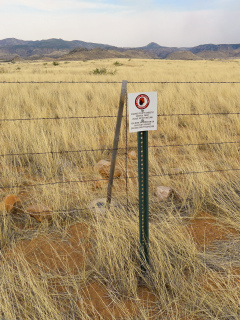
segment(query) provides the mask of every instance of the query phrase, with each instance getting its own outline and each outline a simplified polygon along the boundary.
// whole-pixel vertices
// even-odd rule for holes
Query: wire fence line
[[[7,157],[35,155],[49,155],[74,153],[89,152],[110,151],[117,150],[128,151],[133,149],[137,149],[137,146],[132,146],[130,147],[126,146],[128,147],[108,148],[90,149],[72,150],[54,151],[40,152],[36,152],[16,153],[0,154],[0,157]],[[222,142],[218,142],[198,143],[180,144],[160,145],[151,145],[147,147],[150,148],[167,148],[171,147],[175,148],[176,147],[203,146],[221,145],[228,144],[240,144],[240,141],[220,141]]]
[[[30,156],[37,155],[52,155],[73,153],[92,152],[99,152],[121,150],[126,152],[126,168],[125,166],[126,172],[125,177],[114,178],[114,180],[126,180],[126,189],[127,207],[128,205],[128,179],[138,179],[138,176],[128,176],[128,150],[138,147],[128,146],[128,130],[127,121],[128,117],[126,105],[126,114],[121,117],[126,118],[126,143],[125,147],[111,148],[88,149],[76,150],[51,151],[41,152],[10,153],[6,154],[0,154],[0,157]],[[23,189],[28,188],[33,188],[47,186],[82,183],[92,183],[100,181],[108,181],[107,177],[102,179],[93,179],[71,180],[49,182],[29,184],[20,184],[4,186],[0,186],[0,189],[10,189],[19,188]],[[11,122],[53,120],[66,120],[83,119],[116,118],[118,117],[114,115],[101,115],[97,116],[93,116],[45,117],[28,118],[8,119],[0,119],[0,122]],[[114,82],[94,81],[0,81],[0,84],[120,84],[123,82],[112,81]],[[195,143],[178,144],[156,145],[150,145],[149,148],[156,148],[164,149],[162,148],[193,147],[221,145],[236,145],[240,144],[240,141],[221,141],[217,142]],[[227,168],[223,169],[195,171],[173,173],[169,172],[158,174],[152,174],[148,176],[151,178],[168,176],[191,175],[230,172],[236,172],[240,171],[240,168]],[[166,81],[146,82],[128,81],[128,84],[240,84],[240,82],[231,81],[207,82],[195,81],[197,82],[187,81],[171,81],[173,82]],[[240,112],[208,112],[204,113],[196,113],[158,114],[157,117],[174,117],[189,116],[193,117],[204,116],[228,116],[232,115],[239,116]],[[80,208],[82,209],[66,210],[61,210],[53,211],[61,214],[79,212],[90,208]]]
[[[50,120],[60,120],[89,119],[113,118],[117,118],[117,116],[116,115],[100,115],[96,116],[79,116],[59,117],[49,117],[29,118],[24,118],[8,119],[10,118],[3,119],[5,118],[0,119],[0,122],[12,122],[17,121],[15,122],[22,121],[31,121]],[[172,117],[177,116],[175,117],[184,116],[216,116],[220,115],[224,116],[233,115],[240,115],[240,112],[217,112],[215,113],[191,113],[171,114],[158,114],[157,117]],[[123,115],[122,118],[126,118],[128,117]]]
[[[1,122],[21,121],[31,121],[48,120],[62,120],[79,119],[91,119],[108,118],[115,118],[118,116],[110,115],[100,115],[98,116],[78,116],[60,117],[54,117],[30,118],[26,118],[8,119],[0,119]]]
[[[122,81],[0,81],[0,84],[122,84]],[[129,85],[130,84],[240,84],[240,81],[127,81]]]
[[[26,188],[30,188],[42,186],[46,186],[62,184],[83,183],[95,182],[102,181],[108,181],[107,177],[102,179],[95,179],[75,180],[69,180],[63,181],[49,182],[33,184],[16,185],[6,186],[0,186],[0,189],[6,189],[21,188],[25,189]],[[229,168],[225,169],[209,170],[200,171],[196,171],[184,172],[184,171],[177,173],[170,173],[155,174],[149,175],[149,178],[158,177],[172,176],[187,175],[201,174],[212,173],[216,173],[234,171],[240,171],[240,168]],[[125,177],[127,176],[123,177],[114,178],[114,180],[118,180],[133,179],[138,179],[138,176],[131,176]]]

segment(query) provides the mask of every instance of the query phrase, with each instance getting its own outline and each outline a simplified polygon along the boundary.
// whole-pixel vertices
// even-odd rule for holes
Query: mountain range
[[[240,59],[240,44],[221,44],[217,45],[213,44],[208,44],[185,48],[160,46],[159,44],[152,42],[145,46],[132,48],[118,47],[105,44],[87,42],[76,40],[72,41],[68,41],[60,39],[51,39],[35,41],[26,41],[13,38],[9,38],[0,40],[0,60],[5,61],[10,61],[14,59],[36,60],[40,59],[49,60],[85,60],[111,58],[140,58],[186,60],[215,59],[227,59],[231,58]]]

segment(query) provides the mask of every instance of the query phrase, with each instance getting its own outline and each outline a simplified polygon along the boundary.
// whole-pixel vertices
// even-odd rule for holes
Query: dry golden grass
[[[149,165],[150,181],[150,264],[147,275],[139,282],[141,272],[139,268],[137,186],[135,179],[128,179],[128,195],[131,209],[126,213],[126,194],[124,178],[114,181],[113,198],[121,207],[100,218],[89,209],[71,213],[75,209],[87,208],[92,200],[106,196],[106,186],[96,190],[93,182],[52,184],[57,182],[101,179],[94,165],[101,159],[111,160],[111,151],[63,153],[68,150],[101,149],[112,148],[116,119],[99,117],[103,115],[117,115],[121,84],[14,84],[2,83],[0,93],[1,119],[14,119],[52,117],[57,119],[51,120],[17,121],[1,121],[0,155],[57,151],[62,153],[45,155],[1,156],[1,198],[10,193],[17,194],[22,200],[24,207],[32,203],[39,203],[51,207],[55,211],[52,224],[34,222],[33,218],[11,216],[3,212],[1,216],[1,266],[0,303],[3,319],[170,319],[239,319],[239,297],[238,276],[240,252],[239,245],[240,220],[239,215],[240,171],[169,176],[158,176],[177,168],[186,173],[240,168],[239,144],[206,145],[206,143],[233,141],[240,142],[239,115],[211,116],[175,116],[158,118],[158,131],[149,132],[149,146],[192,144],[203,144],[196,146],[184,146],[160,148],[149,148]],[[56,66],[51,62],[0,63],[0,81],[153,81],[240,81],[240,60],[219,61],[190,61],[132,60],[123,59],[121,67],[114,64],[115,60],[60,63]],[[231,113],[239,112],[240,98],[239,84],[129,84],[127,92],[158,91],[158,114],[214,113],[218,112]],[[19,247],[19,242],[34,241],[44,236],[49,238],[49,244],[55,253],[57,262],[64,250],[68,253],[70,247],[63,247],[71,235],[70,226],[84,221],[92,229],[91,252],[86,264],[76,272],[66,263],[61,271],[57,268],[46,269],[41,267],[39,252],[32,253],[39,259],[39,265],[33,262]],[[213,214],[221,226],[234,229],[233,240],[226,237],[212,247],[198,245],[189,229],[188,220],[193,221],[202,210]],[[180,200],[175,197],[163,203],[155,200],[154,191],[158,185],[169,186],[182,196]],[[118,151],[118,164],[126,176],[126,155],[124,149]],[[128,160],[128,176],[137,176],[137,161]],[[126,125],[124,117],[121,132],[119,148],[124,148],[126,139]],[[136,134],[128,134],[128,147],[136,150],[137,142]],[[152,297],[146,302],[140,297],[139,288],[144,287]],[[98,296],[91,295],[87,300],[85,292],[97,287]],[[59,117],[97,117],[93,119],[59,119]],[[50,239],[55,234],[57,241],[63,243],[60,249]],[[106,69],[106,74],[93,74],[95,68]],[[43,184],[43,186],[24,188],[28,184]],[[72,247],[79,251],[80,241]],[[56,213],[66,209],[69,213]]]

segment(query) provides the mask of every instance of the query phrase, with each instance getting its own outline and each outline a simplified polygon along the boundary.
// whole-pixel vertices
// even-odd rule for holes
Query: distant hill
[[[90,50],[80,47],[82,48],[78,48],[71,51],[67,54],[62,56],[59,60],[67,60],[65,61],[74,60],[91,60],[102,59],[121,58],[137,58],[148,59],[153,58],[151,54],[150,53],[139,50],[126,50],[122,51],[110,50],[99,48],[90,49]]]
[[[172,59],[190,60],[203,59],[219,59],[240,58],[240,44],[222,44],[218,45],[212,44],[205,44],[190,48],[166,47],[153,42],[151,42],[147,45],[142,47],[132,48],[117,47],[106,44],[87,42],[78,40],[68,41],[61,39],[52,39],[33,41],[26,41],[13,38],[8,38],[6,39],[0,40],[0,60],[10,61],[17,56],[23,59],[29,60],[44,59],[77,60],[101,59],[110,58],[133,58]]]
[[[10,39],[0,40],[0,59],[7,59],[11,60],[17,55],[25,59],[39,59],[50,56],[52,58],[57,58],[66,54],[70,51],[76,48],[80,47],[84,47],[88,49],[98,48],[111,49],[116,48],[113,46],[95,43],[80,41],[76,40],[72,41],[67,41],[60,39],[52,39],[37,41],[25,41],[12,38]]]
[[[178,52],[173,52],[169,54],[166,58],[166,59],[171,60],[202,60],[203,58],[199,57],[201,56],[196,55],[189,51],[176,51]]]
[[[222,44],[218,45],[210,44],[206,44],[204,45],[200,45],[189,49],[192,53],[196,54],[201,57],[205,59],[225,59],[239,57],[240,53],[240,44]]]

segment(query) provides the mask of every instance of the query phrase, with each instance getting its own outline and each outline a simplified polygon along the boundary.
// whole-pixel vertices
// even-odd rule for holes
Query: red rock
[[[23,210],[21,201],[19,197],[15,195],[11,194],[11,195],[6,196],[4,200],[0,203],[0,211],[6,210],[7,213],[21,213],[25,212]]]
[[[110,169],[111,165],[111,161],[101,160],[97,163],[97,168],[102,177],[107,178],[109,177]],[[122,173],[121,169],[117,166],[115,166],[114,177],[115,178],[116,178],[120,177]]]
[[[44,206],[40,204],[35,204],[27,207],[27,213],[31,214],[29,215],[33,217],[37,220],[37,221],[42,222],[45,220],[46,220],[50,221],[52,218],[52,210],[48,207]]]

